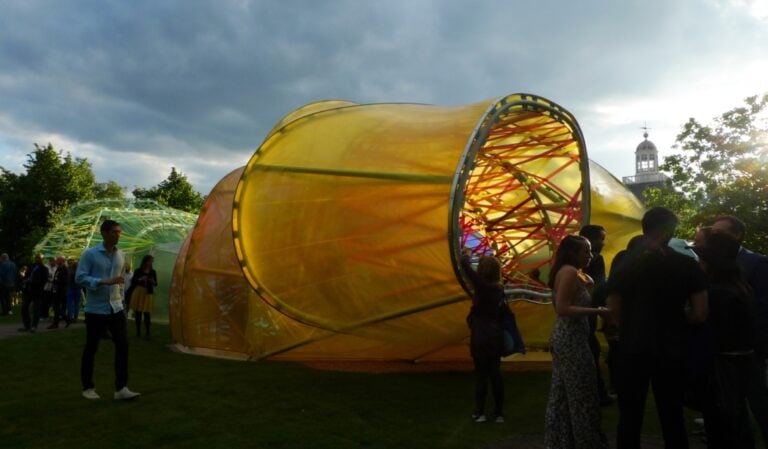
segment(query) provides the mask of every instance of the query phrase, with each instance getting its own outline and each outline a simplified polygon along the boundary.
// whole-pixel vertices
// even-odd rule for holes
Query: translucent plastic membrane
[[[163,322],[168,321],[168,291],[171,280],[171,272],[180,246],[195,222],[195,215],[169,208],[151,200],[104,199],[81,202],[71,207],[64,216],[35,247],[35,251],[50,256],[62,256],[79,259],[84,249],[101,244],[102,240],[99,230],[101,223],[108,218],[121,223],[122,233],[118,246],[125,253],[127,262],[132,263],[133,269],[137,268],[143,256],[148,254],[154,256],[154,267],[157,272],[159,285],[154,289],[155,307],[152,316],[153,320]]]
[[[492,247],[504,261],[506,279],[533,288],[532,270],[545,272],[557,240],[587,220],[591,195],[584,195],[589,175],[582,137],[574,118],[555,104],[536,97],[522,94],[460,107],[396,104],[358,105],[342,101],[316,102],[301,108],[280,120],[245,168],[232,172],[215,187],[176,264],[171,304],[173,336],[180,348],[200,354],[258,359],[313,360],[408,360],[467,359],[469,297],[457,264],[462,247],[471,240],[477,252]],[[551,306],[524,302],[514,305],[528,345],[545,346],[553,318]],[[634,203],[625,209],[610,212],[611,224],[628,236],[636,226]],[[600,177],[603,187],[598,207],[613,208],[612,200],[632,194],[613,186],[615,179]]]

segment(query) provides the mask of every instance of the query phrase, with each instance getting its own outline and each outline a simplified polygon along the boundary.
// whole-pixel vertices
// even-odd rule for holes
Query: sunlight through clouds
[[[764,0],[732,0],[731,4],[732,3],[738,7],[746,9],[749,14],[755,18],[762,20],[768,20],[768,3]]]

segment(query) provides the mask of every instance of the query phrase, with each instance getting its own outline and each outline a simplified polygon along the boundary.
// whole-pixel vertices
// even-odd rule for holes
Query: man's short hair
[[[645,235],[654,234],[660,236],[672,236],[679,221],[676,215],[669,209],[662,207],[653,207],[645,213],[641,221],[643,233]]]
[[[591,241],[599,238],[603,232],[605,234],[605,229],[602,225],[590,224],[582,227],[578,235],[585,237]]]
[[[119,226],[119,223],[113,220],[110,219],[103,221],[100,227],[100,232],[104,233],[105,232],[109,232],[113,227],[118,226]]]
[[[713,223],[724,221],[728,222],[729,226],[733,232],[733,233],[737,235],[739,240],[743,240],[746,234],[746,226],[744,222],[740,219],[732,215],[724,215],[716,218]]]

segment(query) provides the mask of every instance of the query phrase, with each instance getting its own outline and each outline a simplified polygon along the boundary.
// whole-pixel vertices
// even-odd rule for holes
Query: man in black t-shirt
[[[678,221],[673,212],[657,206],[647,211],[642,220],[644,248],[624,261],[618,272],[610,278],[608,288],[608,304],[619,326],[619,339],[616,365],[620,411],[616,445],[620,449],[639,449],[641,431],[648,386],[652,386],[666,448],[689,448],[683,415],[684,377],[686,338],[686,323],[705,322],[707,314],[706,278],[696,261],[671,249],[667,245],[674,233]]]

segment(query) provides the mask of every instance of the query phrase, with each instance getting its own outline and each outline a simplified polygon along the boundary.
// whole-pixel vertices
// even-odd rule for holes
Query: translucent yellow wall
[[[610,268],[610,263],[617,252],[625,248],[630,239],[634,236],[642,233],[640,221],[644,212],[644,208],[638,199],[620,181],[604,168],[595,162],[590,161],[590,185],[592,209],[590,219],[590,223],[601,225],[605,227],[607,236],[603,253],[606,263],[606,269]]]
[[[184,350],[212,355],[245,358],[252,357],[261,358],[293,346],[322,333],[292,320],[273,310],[257,295],[244,278],[234,251],[231,228],[232,207],[235,187],[243,171],[242,167],[224,177],[214,188],[208,197],[194,229],[183,246],[176,263],[170,297],[171,323],[174,338]]]
[[[350,332],[362,336],[396,335],[405,339],[411,327],[394,325],[368,326],[374,323],[464,299],[465,295],[454,274],[447,235],[452,180],[469,137],[489,104],[484,103],[464,108],[441,108],[419,105],[362,105],[330,110],[296,120],[268,138],[246,167],[235,197],[235,243],[243,262],[243,269],[252,286],[275,307],[298,320],[330,330]]]

